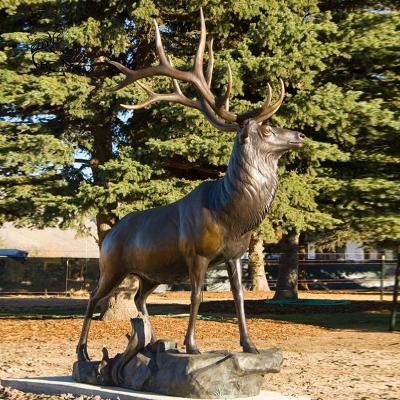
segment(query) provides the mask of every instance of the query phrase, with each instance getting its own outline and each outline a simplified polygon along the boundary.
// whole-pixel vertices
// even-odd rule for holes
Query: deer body
[[[229,236],[229,230],[221,228],[212,212],[207,205],[211,185],[202,184],[193,192],[181,200],[167,206],[130,214],[118,223],[107,236],[102,247],[101,254],[102,264],[106,264],[105,268],[109,268],[112,263],[114,269],[121,269],[120,265],[124,267],[124,274],[132,273],[156,283],[163,283],[170,284],[189,281],[189,272],[186,260],[195,255],[206,258],[211,265],[239,257],[244,253],[248,245],[249,233],[244,234],[239,237],[226,240]]]
[[[240,114],[229,111],[229,97],[232,86],[231,72],[228,66],[228,83],[225,95],[221,99],[214,96],[210,89],[213,63],[212,42],[209,47],[209,58],[207,76],[203,76],[203,57],[206,37],[204,17],[201,11],[201,33],[199,47],[192,72],[176,70],[170,63],[163,51],[160,34],[156,24],[156,45],[161,65],[140,70],[131,70],[116,62],[110,62],[128,77],[115,88],[118,89],[142,78],[158,75],[170,76],[173,80],[174,92],[170,94],[157,94],[142,84],[139,85],[149,94],[149,99],[142,103],[124,108],[138,109],[155,102],[164,100],[177,103],[200,110],[213,125],[222,130],[237,131],[233,149],[225,176],[221,180],[204,182],[182,199],[169,205],[129,214],[114,226],[103,241],[100,258],[100,276],[98,285],[90,297],[80,339],[77,348],[78,360],[87,360],[87,338],[94,309],[99,300],[109,295],[128,274],[134,274],[140,282],[140,288],[135,300],[138,310],[147,315],[146,298],[160,283],[170,284],[189,280],[191,287],[191,304],[188,328],[185,338],[186,352],[199,353],[195,341],[195,324],[201,297],[201,290],[207,269],[211,266],[225,262],[227,267],[239,323],[241,345],[246,352],[258,352],[249,337],[245,319],[240,257],[248,247],[252,230],[258,226],[266,216],[276,192],[278,180],[277,174],[278,160],[286,151],[303,146],[304,135],[298,132],[262,125],[278,109],[284,98],[284,86],[281,80],[281,93],[276,103],[271,104],[272,90],[269,84],[267,100],[260,108]],[[193,84],[201,95],[201,100],[188,99],[181,91],[177,80],[182,80]]]
[[[124,274],[133,273],[143,278],[159,283],[171,284],[188,281],[189,273],[185,260],[194,254],[207,258],[210,266],[238,258],[247,250],[252,229],[258,226],[265,216],[273,199],[277,185],[277,159],[258,160],[254,154],[252,158],[242,150],[243,145],[236,143],[225,175],[221,180],[204,182],[185,197],[174,203],[165,206],[129,214],[116,224],[106,237],[102,246],[101,255],[102,264],[115,264],[114,270],[124,266]]]

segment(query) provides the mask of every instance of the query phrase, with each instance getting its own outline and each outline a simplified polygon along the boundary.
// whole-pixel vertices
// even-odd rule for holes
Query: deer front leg
[[[195,328],[196,320],[201,299],[201,290],[206,272],[210,261],[200,256],[196,256],[187,260],[188,267],[191,286],[191,302],[189,323],[184,343],[186,347],[186,352],[189,354],[199,354],[200,352],[196,346],[195,337]]]
[[[253,353],[258,353],[257,349],[249,337],[246,323],[244,307],[244,300],[242,282],[242,268],[240,258],[235,260],[231,260],[226,263],[227,265],[228,273],[235,304],[237,316],[239,322],[240,338],[240,343],[242,347],[244,352]]]

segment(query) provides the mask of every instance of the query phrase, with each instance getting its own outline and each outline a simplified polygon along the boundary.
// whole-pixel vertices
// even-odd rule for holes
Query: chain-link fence
[[[98,258],[22,258],[2,257],[0,261],[0,294],[24,293],[29,294],[69,294],[79,291],[90,292],[96,284],[98,276]],[[394,276],[396,264],[396,260],[374,259],[365,259],[348,261],[341,259],[339,253],[332,253],[325,255],[324,259],[304,260],[299,260],[299,289],[324,290],[374,291],[379,294],[392,289],[394,284]],[[230,289],[228,275],[225,267],[221,265],[208,271],[204,288],[208,291],[222,291]],[[268,255],[265,269],[270,288],[274,291],[279,269],[279,254]],[[243,281],[246,288],[250,290],[251,282],[251,277],[248,265],[248,261],[245,257],[242,261],[243,265]],[[190,288],[187,284],[163,286],[165,290],[186,290]]]

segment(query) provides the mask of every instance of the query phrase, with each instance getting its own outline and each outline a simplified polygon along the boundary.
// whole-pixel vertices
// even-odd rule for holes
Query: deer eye
[[[262,125],[264,126],[260,126],[259,132],[260,132],[262,136],[267,137],[271,136],[273,133],[273,128],[267,125]]]

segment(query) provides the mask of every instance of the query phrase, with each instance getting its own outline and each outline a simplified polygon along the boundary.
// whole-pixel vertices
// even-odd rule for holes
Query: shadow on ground
[[[391,302],[387,301],[352,301],[347,304],[333,305],[320,305],[288,304],[283,305],[279,304],[269,304],[262,300],[249,300],[245,301],[246,316],[294,323],[309,324],[334,329],[345,329],[369,331],[388,331]],[[213,315],[234,315],[235,310],[233,301],[209,301],[201,304],[200,310],[200,314],[211,317]]]
[[[267,319],[320,326],[332,329],[345,329],[369,331],[387,331],[388,327],[391,302],[387,301],[352,301],[348,304],[328,305],[280,304],[269,304],[262,300],[246,300],[245,305],[247,317]],[[0,297],[0,318],[23,318],[36,319],[80,318],[84,316],[87,300],[70,298],[28,298]],[[199,314],[199,319],[218,321],[235,322],[235,308],[232,300],[212,300],[201,303]],[[149,314],[176,317],[187,317],[189,310],[189,305],[178,303],[154,303],[148,305]]]
[[[69,318],[83,316],[87,305],[87,300],[74,298],[46,298],[40,297],[36,298],[32,297],[25,297],[5,296],[0,298],[0,318],[15,317],[30,317],[51,316],[60,318],[65,317]]]

